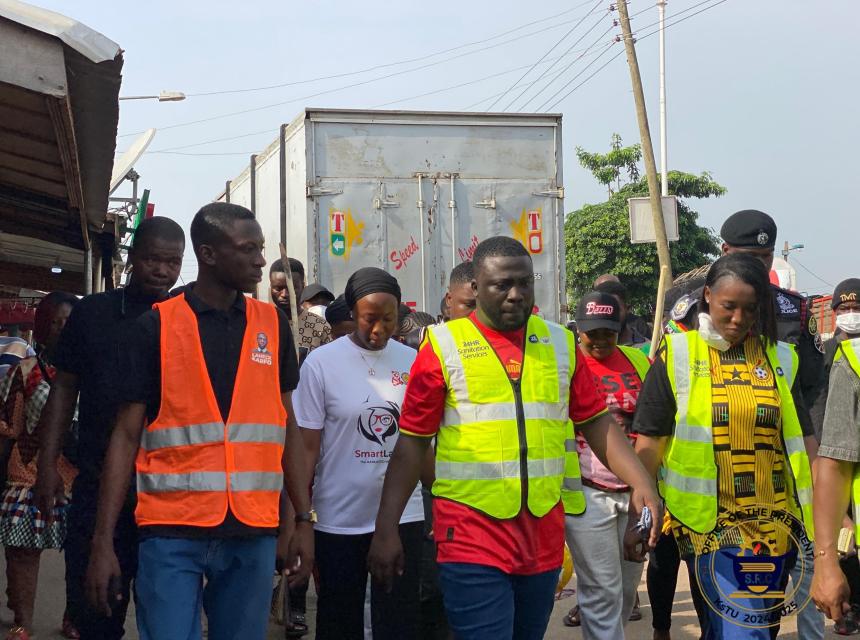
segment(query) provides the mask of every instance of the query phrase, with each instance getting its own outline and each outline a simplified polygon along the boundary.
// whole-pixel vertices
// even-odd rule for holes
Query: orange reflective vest
[[[138,500],[135,517],[139,525],[171,525],[216,526],[224,520],[228,507],[239,521],[252,527],[277,527],[279,523],[279,499],[283,484],[282,455],[284,447],[286,412],[281,401],[278,352],[279,332],[277,313],[273,306],[246,298],[246,325],[230,410],[226,423],[222,418],[206,367],[195,314],[186,301],[184,294],[156,305],[160,315],[161,403],[158,415],[145,429],[136,461]]]

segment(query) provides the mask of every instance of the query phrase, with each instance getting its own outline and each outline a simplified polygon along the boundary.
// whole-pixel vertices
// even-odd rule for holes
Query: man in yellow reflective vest
[[[402,433],[389,464],[369,558],[373,577],[390,585],[403,570],[403,555],[397,528],[400,515],[417,482],[421,458],[437,435],[433,517],[442,589],[450,626],[458,638],[469,640],[540,639],[545,634],[563,556],[564,513],[581,513],[585,507],[574,438],[574,427],[585,436],[598,458],[633,489],[634,522],[645,505],[655,515],[648,543],[653,546],[659,536],[661,507],[655,488],[618,427],[610,417],[571,332],[532,313],[534,306],[534,275],[531,256],[519,242],[499,235],[479,243],[473,257],[476,310],[470,316],[431,328],[410,373],[400,424]],[[630,556],[642,551],[630,547]]]
[[[814,497],[814,517],[816,533],[815,568],[812,595],[817,607],[828,617],[838,621],[851,611],[849,585],[839,563],[840,555],[850,544],[850,540],[841,541],[840,528],[849,503],[853,503],[856,540],[860,541],[860,476],[860,279],[849,279],[838,285],[834,297],[834,305],[837,315],[836,324],[846,339],[838,344],[831,369],[819,456],[816,461],[816,481]]]

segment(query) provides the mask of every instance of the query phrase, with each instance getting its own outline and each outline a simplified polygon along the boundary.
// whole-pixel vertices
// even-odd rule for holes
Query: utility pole
[[[625,0],[619,0],[617,6],[621,20],[622,33],[629,66],[644,159],[654,227],[656,236],[656,244],[661,273],[666,273],[666,280],[672,281],[671,260],[662,209],[661,194],[658,183],[656,167],[640,73],[631,31],[629,16]],[[662,291],[657,294],[662,297]]]
[[[666,107],[666,95],[665,76],[666,72],[665,61],[665,14],[666,0],[657,0],[658,13],[659,17],[659,79],[660,101],[660,139],[661,169],[661,196],[668,196],[667,157],[667,130]]]

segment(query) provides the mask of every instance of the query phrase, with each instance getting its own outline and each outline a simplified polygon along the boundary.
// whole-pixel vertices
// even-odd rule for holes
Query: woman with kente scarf
[[[802,427],[800,415],[809,420],[796,384],[797,357],[791,345],[777,342],[768,274],[760,262],[749,256],[734,253],[718,259],[709,270],[702,296],[698,331],[667,336],[648,374],[638,400],[633,430],[639,434],[635,450],[646,467],[659,480],[681,555],[700,584],[707,606],[706,639],[763,639],[775,637],[782,607],[791,603],[792,592],[782,593],[802,539],[811,534],[812,477],[803,437],[812,427]],[[748,556],[772,556],[768,559],[750,560]],[[784,523],[772,514],[785,514]]]

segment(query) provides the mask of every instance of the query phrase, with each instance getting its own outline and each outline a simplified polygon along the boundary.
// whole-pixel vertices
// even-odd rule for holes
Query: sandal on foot
[[[81,636],[79,632],[73,623],[68,615],[65,615],[62,622],[61,633],[63,637],[72,640],[79,640]]]
[[[20,626],[10,629],[6,637],[6,640],[31,640],[31,637],[25,628]]]
[[[575,605],[568,613],[563,619],[563,624],[568,627],[577,627],[581,625],[580,610],[579,605]]]
[[[297,611],[290,612],[289,620],[285,624],[285,637],[290,638],[299,638],[307,634],[309,630],[304,613]]]

